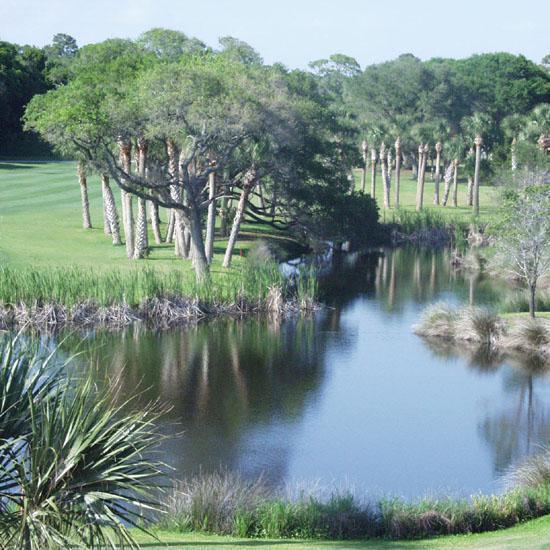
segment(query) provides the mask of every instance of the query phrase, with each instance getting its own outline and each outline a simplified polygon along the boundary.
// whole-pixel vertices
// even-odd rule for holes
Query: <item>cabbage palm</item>
[[[100,396],[90,377],[83,383],[69,383],[61,367],[53,368],[55,351],[46,356],[20,348],[18,343],[9,343],[2,349],[0,371],[2,405],[1,414],[0,471],[0,535],[2,546],[28,549],[90,547],[117,548],[123,545],[137,547],[127,527],[136,524],[142,510],[156,509],[150,495],[157,487],[162,465],[150,457],[150,450],[159,440],[153,426],[157,416],[149,408],[133,413],[126,412],[128,403],[113,408],[110,396],[104,393]],[[5,422],[11,416],[16,423]]]
[[[399,208],[400,190],[400,183],[401,161],[401,138],[398,136],[395,142],[396,159],[395,160],[395,208],[397,209]]]
[[[147,213],[146,203],[146,199],[139,197],[137,198],[138,207],[133,258],[136,259],[142,259],[147,255],[148,251]],[[145,180],[146,174],[146,167],[148,147],[148,143],[143,136],[139,136],[137,140],[137,169],[139,177]]]
[[[390,181],[388,161],[385,143],[383,142],[380,148],[379,155],[381,166],[382,179],[383,187],[383,194],[384,208],[388,209],[390,205]]]
[[[368,166],[368,142],[366,139],[362,141],[361,148],[363,164],[361,171],[361,192],[364,193],[366,185],[366,174]]]
[[[132,199],[132,195],[121,189],[122,214],[125,240],[126,251],[128,258],[132,258],[134,253],[134,225]],[[123,169],[127,174],[131,174],[131,142],[128,138],[121,136],[118,140],[120,158],[120,162]]]
[[[80,188],[81,200],[83,223],[83,229],[91,229],[92,227],[90,215],[89,200],[88,196],[87,181],[86,169],[85,165],[83,161],[79,160],[77,164],[77,171]]]
[[[106,218],[106,222],[109,227],[112,238],[113,245],[121,245],[121,240],[118,215],[117,209],[113,193],[110,184],[108,175],[102,173],[101,177],[102,189],[104,200]]]

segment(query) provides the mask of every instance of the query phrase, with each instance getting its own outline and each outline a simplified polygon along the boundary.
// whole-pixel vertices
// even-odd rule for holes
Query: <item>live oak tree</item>
[[[519,188],[508,190],[505,194],[501,210],[502,217],[497,227],[497,243],[500,261],[511,275],[521,280],[527,287],[529,294],[529,312],[531,317],[535,318],[537,285],[541,277],[550,274],[550,188],[549,184],[535,185],[529,185],[530,177],[519,183]]]

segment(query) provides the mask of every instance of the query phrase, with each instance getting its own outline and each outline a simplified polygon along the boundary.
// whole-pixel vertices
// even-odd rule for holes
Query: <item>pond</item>
[[[311,318],[218,320],[170,331],[149,332],[137,326],[118,333],[99,332],[88,334],[80,360],[96,360],[106,377],[121,377],[117,392],[121,400],[137,393],[140,404],[156,398],[171,408],[162,419],[161,431],[171,436],[163,445],[163,459],[173,467],[175,478],[225,467],[251,477],[262,474],[274,484],[317,483],[326,486],[353,487],[360,493],[374,496],[397,495],[409,498],[431,494],[465,496],[478,492],[495,492],[502,489],[501,477],[508,467],[550,439],[550,377],[518,358],[499,359],[479,350],[451,349],[431,344],[414,335],[411,328],[427,304],[440,300],[480,304],[496,302],[503,290],[478,274],[462,274],[451,269],[449,251],[425,251],[405,248],[376,254],[346,255],[335,259],[333,269],[321,284],[325,308]],[[78,346],[75,334],[61,345],[69,352]]]

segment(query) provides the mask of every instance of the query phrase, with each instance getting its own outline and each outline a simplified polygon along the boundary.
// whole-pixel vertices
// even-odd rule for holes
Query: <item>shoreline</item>
[[[289,316],[316,312],[322,308],[322,304],[314,299],[283,298],[281,293],[275,289],[264,299],[254,301],[244,298],[231,302],[216,302],[208,303],[197,298],[173,297],[164,297],[148,299],[133,307],[125,303],[121,303],[105,306],[89,301],[85,301],[69,306],[54,302],[30,305],[23,303],[15,305],[0,304],[0,330],[10,330],[28,328],[39,330],[59,330],[65,328],[102,328],[110,330],[121,330],[135,323],[143,323],[149,329],[162,330],[223,317],[242,317],[252,315],[267,315],[284,318]]]

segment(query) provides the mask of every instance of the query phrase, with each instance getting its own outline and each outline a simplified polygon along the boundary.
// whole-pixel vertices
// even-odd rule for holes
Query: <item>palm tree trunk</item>
[[[387,160],[385,144],[382,143],[379,154],[381,166],[383,189],[384,197],[383,195],[384,207],[386,209],[388,209],[390,205],[390,184],[388,170],[388,160]]]
[[[368,143],[366,139],[361,143],[362,151],[363,165],[361,171],[361,191],[364,195],[366,184],[366,175],[368,167]]]
[[[174,230],[174,225],[175,217],[173,209],[169,211],[169,218],[166,237],[165,240],[166,243],[171,243],[173,242]]]
[[[223,262],[223,267],[228,268],[230,267],[234,248],[236,243],[241,223],[244,217],[245,208],[248,197],[256,182],[256,174],[254,170],[250,170],[244,177],[243,186],[236,212],[228,242]]]
[[[167,138],[166,143],[168,159],[168,167],[169,173],[174,182],[170,187],[170,195],[172,200],[177,203],[182,202],[182,191],[178,181],[183,181],[183,175],[178,168],[178,158],[180,154],[174,141]],[[172,232],[174,236],[175,246],[174,252],[177,256],[186,257],[184,246],[185,239],[184,236],[184,225],[180,209],[172,209],[171,214],[173,227]]]
[[[102,186],[102,190],[105,202],[105,208],[107,220],[107,224],[109,225],[113,245],[120,245],[122,244],[121,240],[118,215],[113,193],[110,186],[108,175],[102,174],[101,178]]]
[[[401,141],[399,136],[395,143],[396,156],[395,163],[395,208],[397,209],[399,208],[400,192],[400,182],[401,160]]]
[[[453,207],[457,207],[458,205],[458,159],[454,159],[453,164],[453,200],[452,198],[453,203]]]
[[[474,188],[473,184],[473,180],[472,176],[468,175],[467,197],[467,202],[469,207],[473,206],[473,188]]]
[[[209,192],[209,198],[210,202],[208,208],[205,251],[208,264],[212,261],[214,249],[215,220],[216,218],[216,203],[215,199],[216,191],[216,185],[215,172],[210,173],[208,178]]]
[[[152,201],[149,201],[150,211],[150,215],[151,223],[156,244],[162,244],[162,239],[160,227],[160,223],[159,208],[158,204]]]
[[[416,200],[416,211],[418,212],[422,210],[423,206],[424,187],[425,177],[425,170],[426,166],[427,152],[424,146],[420,145],[418,150],[419,154],[418,165],[417,193]]]
[[[442,144],[439,142],[437,142],[435,147],[436,151],[435,170],[434,198],[434,205],[440,205],[440,168],[441,158]]]
[[[128,258],[132,258],[134,250],[134,226],[132,200],[132,195],[121,189],[121,194],[122,212],[126,251]],[[120,162],[125,173],[130,174],[131,170],[131,143],[129,139],[120,137],[118,141],[120,153]]]
[[[102,182],[102,194],[103,216],[103,222],[104,234],[107,235],[111,235],[111,225],[109,221],[109,217],[107,207],[107,199],[105,189]]]
[[[77,164],[77,171],[80,188],[82,210],[83,226],[84,229],[92,229],[90,214],[88,193],[87,186],[87,181],[86,170],[83,162],[79,161]]]
[[[477,135],[474,141],[475,147],[475,169],[474,178],[473,201],[473,207],[474,215],[479,216],[479,196],[480,172],[481,150],[481,146],[483,142],[481,136]]]
[[[138,211],[136,225],[136,233],[133,259],[142,259],[146,257],[148,253],[147,213],[146,203],[146,199],[139,197],[138,200]],[[139,178],[145,178],[146,155],[147,155],[148,144],[144,138],[140,136],[137,141],[138,171]]]
[[[444,191],[442,203],[443,206],[446,206],[449,197],[453,172],[453,164],[451,161],[445,171],[444,178]]]
[[[377,155],[376,151],[373,147],[371,150],[371,191],[370,193],[372,198],[375,199],[376,197],[376,171]]]

